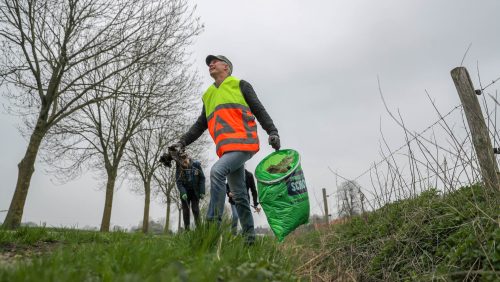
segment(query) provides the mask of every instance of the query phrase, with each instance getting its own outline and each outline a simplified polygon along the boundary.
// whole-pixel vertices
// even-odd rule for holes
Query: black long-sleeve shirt
[[[252,113],[257,119],[263,128],[269,135],[274,134],[278,135],[278,131],[273,122],[271,118],[258,98],[251,84],[244,80],[240,80],[240,89],[242,93],[245,100],[249,106]],[[185,134],[180,138],[180,142],[185,146],[190,144],[199,138],[208,127],[208,123],[206,117],[205,107],[203,105],[202,111],[197,120]]]

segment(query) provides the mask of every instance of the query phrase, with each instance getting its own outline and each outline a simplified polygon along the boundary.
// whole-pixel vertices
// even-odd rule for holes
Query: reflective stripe
[[[214,112],[207,119],[209,122],[219,110],[228,109],[242,109],[242,116],[243,124],[246,134],[248,138],[253,138],[253,132],[256,132],[257,128],[255,121],[255,117],[251,113],[248,107],[242,105],[236,104],[225,104],[217,106]],[[214,140],[218,140],[217,139],[221,134],[228,133],[235,133],[234,129],[228,122],[223,119],[217,114],[213,129],[214,135]],[[217,130],[217,127],[221,125],[223,127]],[[250,126],[250,122],[254,122],[254,124]]]
[[[259,139],[257,138],[228,138],[218,142],[216,146],[216,151],[220,151],[218,150],[223,146],[230,144],[259,144]]]
[[[207,116],[207,121],[209,121],[219,109],[240,109],[244,111],[250,111],[250,107],[239,104],[229,103],[227,104],[222,104],[218,105],[215,109],[211,114]]]
[[[247,111],[243,111],[242,113],[242,117],[244,122],[244,126],[247,133],[247,137],[250,138],[252,138],[253,137],[252,132],[256,132],[257,131],[257,127],[255,123],[255,117],[252,115],[246,114],[248,113]],[[254,121],[254,125],[251,126],[249,123]]]
[[[215,121],[213,130],[214,134],[214,139],[217,140],[217,139],[221,134],[230,133],[235,133],[236,131],[224,120],[221,117],[217,116]],[[222,124],[222,128],[217,130],[217,126]]]

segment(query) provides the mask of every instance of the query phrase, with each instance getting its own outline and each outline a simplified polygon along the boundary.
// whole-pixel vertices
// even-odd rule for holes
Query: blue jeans
[[[237,233],[238,221],[239,219],[236,207],[236,205],[230,205],[231,207],[232,216],[231,221],[231,230],[234,235],[238,234]]]
[[[226,179],[233,194],[233,198],[242,228],[242,233],[250,243],[254,241],[255,237],[254,224],[249,202],[248,191],[246,187],[244,165],[254,154],[250,152],[235,151],[226,153],[220,157],[218,161],[212,166],[210,174],[211,187],[210,194],[210,200],[207,213],[207,221],[217,221],[221,224],[223,214],[226,195]]]

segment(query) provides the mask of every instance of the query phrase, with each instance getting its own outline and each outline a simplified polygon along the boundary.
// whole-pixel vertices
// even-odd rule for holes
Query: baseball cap
[[[212,60],[216,59],[224,62],[228,64],[230,72],[230,74],[231,74],[233,70],[233,66],[230,60],[226,57],[222,55],[208,55],[206,58],[206,62],[207,66],[209,65]]]

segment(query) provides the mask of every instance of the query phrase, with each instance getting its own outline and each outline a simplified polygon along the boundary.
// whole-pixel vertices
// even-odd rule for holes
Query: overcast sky
[[[322,213],[316,199],[321,200],[321,188],[326,188],[329,194],[335,190],[335,178],[328,167],[347,177],[355,177],[381,158],[379,152],[380,126],[390,146],[397,149],[404,141],[404,136],[387,115],[379,93],[378,78],[389,107],[402,113],[407,126],[415,131],[420,131],[436,120],[437,116],[427,98],[426,90],[436,102],[437,107],[444,112],[460,103],[449,73],[455,67],[459,66],[466,50],[471,45],[463,64],[469,69],[474,83],[478,84],[476,67],[479,66],[482,81],[490,81],[500,76],[500,1],[494,0],[468,1],[464,0],[418,1],[383,0],[375,1],[356,1],[312,0],[308,1],[276,0],[231,1],[227,0],[192,0],[197,6],[196,13],[205,25],[205,30],[194,43],[192,60],[203,79],[203,89],[212,82],[204,61],[207,54],[221,54],[227,56],[234,65],[233,75],[250,82],[278,128],[283,148],[293,148],[301,154],[303,168],[310,195],[312,213]],[[100,226],[104,201],[104,194],[94,176],[89,174],[64,185],[54,185],[44,171],[43,164],[37,163],[24,211],[23,221],[45,222],[50,226]],[[1,117],[0,210],[8,209],[17,179],[17,164],[23,156],[26,144],[17,131],[18,120],[2,112]],[[135,194],[124,183],[115,193],[111,223],[129,228],[142,220],[143,198]],[[261,151],[248,162],[248,168],[253,171],[258,162],[271,152],[265,132],[261,132]],[[158,219],[165,216],[165,207],[155,202],[151,210],[151,218]],[[255,216],[256,226],[268,226],[263,213]],[[5,216],[6,212],[0,212],[0,222]],[[215,151],[209,153],[215,161]],[[200,88],[200,99],[204,90]]]

